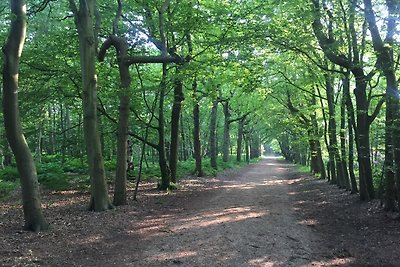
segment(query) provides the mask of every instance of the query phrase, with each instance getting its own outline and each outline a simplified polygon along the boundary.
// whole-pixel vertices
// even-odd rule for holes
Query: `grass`
[[[301,165],[296,165],[296,168],[298,172],[303,173],[310,173],[310,168],[309,166]]]

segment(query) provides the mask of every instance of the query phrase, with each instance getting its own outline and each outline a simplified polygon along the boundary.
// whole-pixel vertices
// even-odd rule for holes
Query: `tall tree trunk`
[[[394,149],[393,140],[394,142],[393,133],[393,109],[392,111],[393,102],[392,97],[386,93],[385,131],[385,158],[384,163],[385,185],[385,210],[394,211],[396,206],[396,196],[395,179],[394,156]]]
[[[354,109],[350,94],[350,78],[349,80],[350,73],[346,72],[344,79],[343,96],[345,97],[346,107],[348,118],[348,122],[347,126],[349,138],[348,153],[349,173],[351,185],[351,191],[353,194],[358,192],[358,188],[354,170],[354,136],[355,122]]]
[[[38,126],[37,135],[38,133],[37,140],[35,155],[35,160],[37,163],[41,163],[42,161],[42,151],[43,127],[43,122],[40,122]]]
[[[311,161],[315,163],[311,164],[315,166],[312,172],[320,174],[320,179],[326,179],[327,177],[325,167],[322,156],[322,152],[320,140],[319,135],[320,137],[318,123],[316,115],[317,114],[315,112],[311,114],[311,124],[312,128],[311,133],[311,138],[309,132],[309,138],[312,142],[310,145]],[[316,106],[316,98],[314,95],[312,98],[312,104]]]
[[[223,147],[222,151],[223,155],[223,162],[227,162],[229,161],[229,157],[230,137],[230,121],[231,115],[229,105],[229,101],[227,100],[223,102],[224,119],[224,123],[223,142]]]
[[[86,146],[89,170],[91,181],[91,199],[89,209],[95,211],[104,211],[113,207],[108,196],[108,192],[104,166],[104,161],[101,148],[99,128],[97,122],[97,86],[96,63],[96,53],[97,37],[94,29],[96,2],[95,0],[79,0],[79,11],[74,0],[69,0],[71,9],[75,17],[75,22],[78,32],[80,49],[82,81],[83,87],[83,119],[84,137]]]
[[[114,195],[113,204],[118,206],[127,204],[127,198],[126,185],[128,166],[128,130],[129,118],[130,96],[131,77],[129,70],[129,65],[124,63],[128,55],[128,45],[125,40],[112,34],[102,46],[99,55],[99,61],[103,61],[107,49],[112,45],[116,48],[118,65],[120,78],[120,86],[118,94],[119,96],[119,113],[118,122],[117,145],[117,160]],[[114,23],[115,25],[118,20],[118,16]]]
[[[209,137],[210,155],[211,167],[215,169],[217,169],[217,124],[218,108],[219,100],[217,97],[213,102],[210,118],[210,133]]]
[[[55,125],[53,117],[53,107],[51,104],[48,108],[48,116],[50,121],[49,122],[50,129],[49,132],[49,138],[48,143],[49,141],[47,152],[48,154],[53,155],[55,152]]]
[[[179,67],[178,67],[176,75],[176,79],[174,83],[174,100],[172,108],[171,121],[171,131],[170,129],[171,136],[169,163],[171,175],[171,182],[176,183],[177,181],[176,173],[177,169],[178,154],[179,148],[179,128],[181,108],[182,102],[184,99],[183,88],[183,84],[182,79],[178,76],[180,76]]]
[[[237,146],[237,153],[236,158],[237,162],[241,162],[242,151],[242,147],[244,131],[245,118],[243,118],[239,120],[238,127]]]
[[[159,186],[159,190],[166,190],[169,188],[171,179],[170,170],[168,165],[166,153],[165,134],[165,128],[164,107],[164,103],[166,91],[167,68],[167,64],[163,63],[163,71],[162,80],[160,84],[160,94],[158,114],[159,125],[158,126],[158,134],[159,138],[158,147],[159,158],[158,156],[160,170],[161,174],[161,183]]]
[[[250,152],[249,145],[249,141],[247,136],[244,137],[245,143],[245,154],[246,162],[249,163],[250,163]]]
[[[200,108],[199,97],[197,97],[197,82],[195,79],[192,84],[193,96],[194,100],[193,115],[193,126],[194,124],[193,133],[194,157],[195,159],[196,165],[195,174],[196,172],[198,177],[202,177],[204,174],[203,175],[202,164],[202,151],[201,147],[200,130]]]
[[[333,83],[332,78],[329,74],[325,74],[326,86],[327,98],[328,102],[329,118],[329,155],[331,167],[331,183],[338,184],[341,188],[345,187],[344,183],[343,174],[343,168],[342,163],[339,152],[337,139],[337,135],[336,126],[337,128],[336,119],[335,104]]]
[[[24,137],[21,124],[18,103],[18,79],[20,58],[23,49],[26,32],[26,5],[25,0],[15,0],[10,2],[12,17],[9,35],[6,43],[3,48],[4,57],[3,76],[3,112],[5,129],[8,141],[15,156],[17,167],[20,177],[22,193],[23,208],[25,223],[25,230],[38,231],[47,229],[48,225],[43,215],[41,207],[41,202],[37,177],[37,173],[33,157]]]
[[[346,97],[344,93],[342,94],[340,110],[341,114],[340,120],[341,118],[340,129],[340,147],[342,166],[343,175],[343,179],[344,185],[347,190],[351,190],[351,189],[348,170],[346,156],[346,103]],[[349,80],[343,79],[342,78],[343,86],[343,87],[348,86],[349,86],[348,81]]]
[[[181,160],[186,161],[187,161],[189,157],[188,152],[187,144],[186,143],[185,126],[183,118],[183,115],[181,111],[180,120],[180,127],[181,145]]]
[[[369,200],[374,198],[375,194],[373,185],[372,172],[371,162],[370,157],[370,140],[369,135],[370,125],[370,121],[368,113],[368,102],[366,92],[366,86],[365,75],[359,75],[355,77],[356,79],[356,87],[354,91],[356,96],[357,115],[356,136],[356,144],[358,155],[358,160],[360,169],[359,174],[360,172],[359,182],[360,180],[360,200]]]

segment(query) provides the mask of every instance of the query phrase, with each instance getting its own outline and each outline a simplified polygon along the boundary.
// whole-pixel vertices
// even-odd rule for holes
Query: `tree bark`
[[[194,100],[193,113],[193,121],[194,125],[193,132],[193,136],[194,156],[196,164],[195,173],[196,173],[198,177],[202,177],[204,174],[203,175],[202,162],[202,151],[201,147],[200,130],[200,108],[199,97],[197,97],[197,82],[195,79],[192,84],[193,96]]]
[[[177,181],[176,173],[177,169],[178,154],[179,148],[179,131],[180,117],[182,102],[184,100],[183,87],[183,83],[180,77],[179,65],[178,67],[174,83],[174,100],[172,108],[171,121],[171,128],[170,132],[171,136],[169,163],[171,175],[171,182],[176,183]]]
[[[210,122],[210,134],[209,138],[210,154],[210,158],[211,166],[213,169],[217,169],[217,124],[218,108],[219,100],[217,97],[213,102],[211,111]]]
[[[342,188],[344,187],[343,170],[342,162],[340,156],[338,147],[336,126],[337,128],[336,119],[335,105],[334,94],[334,90],[331,78],[329,74],[325,74],[326,84],[326,89],[328,106],[329,114],[329,121],[328,125],[329,133],[329,151],[331,178],[331,183],[338,184]]]
[[[223,155],[223,162],[227,162],[229,161],[229,157],[230,137],[230,121],[231,115],[229,105],[229,101],[227,100],[225,100],[222,105],[223,105],[224,119],[224,123],[223,142],[223,147],[222,151]]]
[[[239,120],[238,127],[237,146],[237,153],[236,158],[237,162],[241,162],[242,151],[242,147],[244,131],[245,118],[243,118]]]
[[[180,126],[181,148],[181,155],[180,159],[184,161],[187,161],[189,157],[188,149],[186,141],[186,136],[185,127],[186,129],[184,122],[182,113],[181,111],[180,120]],[[190,148],[190,145],[189,146]]]
[[[346,72],[344,79],[343,96],[345,97],[346,107],[348,117],[347,122],[348,120],[347,126],[349,138],[348,160],[349,168],[349,173],[351,185],[351,192],[354,194],[358,192],[358,188],[356,179],[354,171],[354,136],[355,122],[354,109],[350,94],[350,81],[349,77],[350,73]]]
[[[36,232],[47,229],[48,225],[42,213],[37,173],[33,157],[23,134],[18,105],[18,79],[20,59],[24,44],[26,33],[26,4],[25,0],[15,0],[10,2],[12,17],[9,35],[6,43],[3,48],[4,57],[3,76],[3,108],[4,124],[8,141],[15,156],[17,167],[20,177],[22,193],[22,201],[25,223],[24,229]]]
[[[346,156],[346,103],[346,97],[344,93],[342,93],[342,95],[340,109],[341,114],[340,119],[340,147],[341,159],[341,163],[343,174],[343,179],[344,185],[347,190],[351,190],[351,189],[348,170]],[[344,78],[343,80],[342,78],[343,87],[348,86],[350,86],[349,85],[348,81],[350,80]],[[344,88],[343,91],[345,90]]]
[[[129,65],[125,64],[124,60],[128,55],[128,45],[124,39],[114,36],[110,36],[100,49],[101,53],[99,53],[99,61],[103,61],[106,51],[111,45],[116,48],[118,65],[120,78],[120,87],[118,92],[119,98],[119,112],[118,121],[117,144],[117,161],[114,194],[113,204],[118,206],[127,204],[127,198],[126,185],[128,166],[128,160],[127,156],[128,146],[127,148],[128,140],[128,128],[129,118],[130,96],[131,77],[129,70]]]
[[[109,199],[104,166],[104,161],[101,148],[100,135],[97,120],[97,86],[96,63],[96,53],[97,39],[94,28],[96,0],[79,0],[79,11],[74,0],[69,0],[71,9],[74,14],[76,27],[77,27],[79,39],[81,67],[83,90],[83,119],[84,137],[86,146],[90,178],[91,178],[91,198],[89,210],[98,211],[104,211],[113,207]]]
[[[166,62],[163,65],[163,72],[162,79],[160,85],[160,95],[158,113],[158,119],[159,123],[158,127],[159,139],[158,146],[160,173],[161,171],[161,183],[159,186],[159,190],[166,190],[169,188],[171,179],[170,170],[168,165],[166,153],[165,134],[165,130],[164,107],[164,103],[166,91],[167,67]]]

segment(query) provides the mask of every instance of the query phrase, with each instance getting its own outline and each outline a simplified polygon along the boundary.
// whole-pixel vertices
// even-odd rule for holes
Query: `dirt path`
[[[293,213],[293,207],[289,199],[290,185],[293,174],[290,165],[278,163],[275,159],[268,159],[237,174],[230,174],[213,182],[212,186],[208,186],[194,197],[188,199],[177,209],[159,216],[150,217],[139,225],[140,233],[145,239],[146,246],[136,266],[172,266],[178,264],[185,266],[271,266],[275,265],[290,266],[298,266],[312,262],[312,251],[315,247],[316,241],[306,226],[299,224]],[[162,223],[163,229],[157,233],[145,226],[155,222]]]
[[[371,212],[371,205],[357,202],[357,198],[323,182],[301,176],[293,170],[293,165],[269,158],[238,171],[226,173],[218,178],[188,179],[182,182],[182,188],[174,193],[166,194],[147,188],[142,189],[139,201],[105,213],[91,213],[84,210],[88,195],[74,192],[44,196],[46,216],[53,226],[50,231],[37,234],[20,231],[21,212],[15,203],[4,203],[0,209],[0,214],[3,218],[0,222],[0,266],[212,266],[395,266],[399,261],[400,235],[398,222],[387,218],[378,212]]]

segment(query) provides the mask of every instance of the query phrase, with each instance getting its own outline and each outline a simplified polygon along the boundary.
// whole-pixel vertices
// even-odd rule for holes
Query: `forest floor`
[[[39,233],[32,233],[21,230],[23,216],[17,196],[0,204],[0,266],[222,266],[400,266],[400,222],[381,210],[378,202],[359,202],[358,197],[325,182],[297,172],[294,166],[274,158],[268,158],[239,170],[229,171],[214,178],[188,178],[181,181],[181,188],[171,193],[164,193],[153,189],[155,184],[147,183],[142,185],[137,201],[129,200],[129,205],[100,213],[85,211],[89,195],[81,192],[43,193],[44,212],[51,225],[50,230]]]

